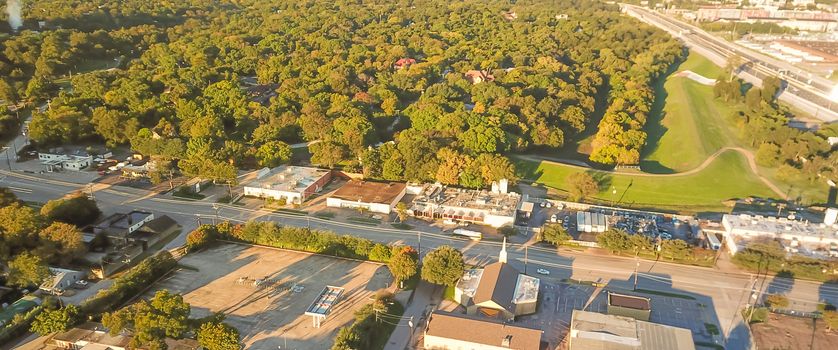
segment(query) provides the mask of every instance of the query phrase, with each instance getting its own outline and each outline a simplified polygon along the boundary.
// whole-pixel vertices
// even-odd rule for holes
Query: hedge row
[[[187,239],[188,246],[193,249],[202,247],[215,238],[219,238],[272,247],[302,251],[340,257],[381,262],[387,263],[395,250],[401,247],[392,247],[366,239],[347,235],[338,235],[333,232],[328,231],[278,225],[273,222],[260,222],[252,221],[245,224],[232,226],[228,223],[222,223],[216,226],[205,225],[192,232]]]
[[[177,262],[168,251],[162,251],[146,259],[117,278],[109,288],[101,290],[93,297],[87,300],[81,305],[81,309],[84,314],[93,315],[111,310],[123,304],[141,292],[157,279],[166,274],[176,266]]]

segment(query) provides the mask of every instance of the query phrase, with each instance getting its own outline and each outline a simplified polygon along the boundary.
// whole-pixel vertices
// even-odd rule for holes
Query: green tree
[[[190,251],[194,251],[202,248],[206,246],[214,241],[218,235],[218,233],[215,226],[205,224],[200,226],[188,234],[186,238],[186,246]]]
[[[49,261],[58,260],[65,264],[86,252],[86,247],[83,240],[81,231],[75,226],[68,224],[59,222],[55,222],[39,232],[40,244],[42,245],[36,249],[40,256]]]
[[[780,148],[775,143],[765,142],[760,145],[756,153],[755,158],[756,163],[760,165],[770,167],[774,167],[778,165],[779,161],[778,157],[780,153]]]
[[[14,286],[26,287],[35,285],[39,285],[50,276],[50,272],[45,262],[39,256],[31,254],[27,252],[23,252],[14,257],[8,264],[8,272],[7,283]]]
[[[507,147],[505,141],[506,137],[502,129],[493,125],[481,124],[470,128],[465,132],[460,135],[459,139],[464,148],[475,154],[482,153],[494,153],[506,151]]]
[[[555,245],[560,245],[572,239],[572,236],[566,231],[562,225],[556,224],[547,224],[542,229],[542,240],[551,243]]]
[[[570,196],[573,201],[577,201],[593,195],[598,192],[598,185],[595,179],[589,174],[585,172],[577,172],[568,176],[566,182]]]
[[[58,221],[75,225],[81,227],[94,223],[101,215],[101,211],[94,200],[90,199],[86,194],[79,194],[72,197],[52,200],[48,201],[41,209],[40,214],[49,220]]]
[[[831,330],[835,330],[838,329],[838,311],[834,310],[827,310],[822,313],[822,318],[825,322],[827,326],[827,328]]]
[[[331,169],[338,163],[346,158],[346,151],[344,146],[330,141],[324,141],[310,145],[309,148],[312,153],[311,162],[318,165],[324,166]]]
[[[18,202],[18,199],[16,195],[9,189],[5,187],[0,187],[0,207],[5,207]]]
[[[462,253],[448,245],[443,245],[430,252],[424,257],[421,272],[422,279],[431,283],[452,286],[462,277],[465,267]]]
[[[284,142],[280,141],[268,141],[257,149],[256,156],[259,160],[260,166],[269,167],[275,167],[288,162],[291,159],[292,153],[290,146]]]
[[[110,313],[105,313],[102,317],[102,322],[114,335],[126,330],[132,331],[131,347],[138,347],[151,345],[155,346],[169,337],[174,338],[180,338],[188,328],[188,319],[190,312],[190,305],[184,302],[182,296],[171,293],[167,290],[162,290],[155,293],[154,297],[147,301],[143,300],[126,308]]]
[[[404,222],[409,216],[409,210],[404,202],[400,202],[396,205],[395,209],[399,222]]]
[[[30,330],[42,336],[45,336],[54,333],[67,331],[73,326],[80,321],[80,311],[76,305],[70,304],[62,308],[53,310],[48,309],[41,312],[33,321]]]
[[[692,247],[686,241],[678,239],[674,239],[670,240],[664,240],[660,242],[661,254],[665,257],[671,260],[676,260],[691,259],[693,254]]]
[[[239,342],[239,333],[237,329],[225,323],[219,322],[208,322],[201,325],[197,332],[197,338],[200,345],[206,349],[211,350],[237,350],[242,348]]]
[[[418,253],[411,246],[404,246],[393,255],[388,263],[388,266],[390,270],[397,282],[408,280],[418,272]]]

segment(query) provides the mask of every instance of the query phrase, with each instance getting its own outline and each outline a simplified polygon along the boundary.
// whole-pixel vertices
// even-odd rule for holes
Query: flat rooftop
[[[730,229],[735,234],[743,234],[766,235],[787,234],[803,236],[831,238],[834,239],[838,238],[838,225],[828,225],[821,223],[812,223],[804,221],[791,220],[784,218],[756,216],[744,214],[736,215],[728,215],[723,215],[722,222],[726,229]]]
[[[390,204],[400,196],[406,190],[406,183],[380,182],[374,182],[358,180],[350,180],[330,196],[348,201],[352,201],[366,203],[371,203]]]
[[[615,306],[639,310],[650,311],[651,309],[651,303],[649,298],[642,297],[608,292],[608,305]]]
[[[484,217],[486,213],[501,216],[513,216],[518,208],[521,197],[516,193],[499,193],[483,190],[473,190],[456,188],[438,185],[433,185],[426,188],[414,198],[414,210],[424,211],[426,207],[442,207],[447,214],[474,217]]]
[[[661,349],[674,350],[695,350],[692,334],[690,330],[637,320],[629,317],[610,315],[579,310],[573,310],[570,331],[570,341],[572,348],[607,350],[657,350]]]
[[[311,167],[289,166],[285,165],[271,169],[265,168],[259,171],[256,179],[246,184],[245,187],[255,187],[272,190],[292,192],[303,192],[310,186],[327,175],[332,171]]]
[[[305,314],[308,315],[326,316],[337,303],[344,290],[344,288],[332,286],[326,286],[307,309]]]
[[[479,284],[484,270],[482,269],[469,269],[464,272],[463,277],[459,280],[457,284],[457,288],[463,291],[463,294],[473,298]]]
[[[541,330],[512,325],[497,321],[478,317],[439,311],[435,311],[431,315],[426,330],[426,336],[431,336],[496,347],[505,347],[512,349],[531,350],[539,349],[540,345],[542,332]],[[504,346],[504,342],[508,342],[506,346]]]

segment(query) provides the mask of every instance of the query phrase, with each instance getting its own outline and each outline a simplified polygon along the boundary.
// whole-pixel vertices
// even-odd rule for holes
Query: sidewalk
[[[407,304],[402,319],[391,335],[384,349],[387,350],[402,350],[412,348],[411,343],[416,341],[418,335],[424,330],[424,324],[426,316],[435,309],[441,300],[443,287],[425,282],[421,281],[416,288],[412,302]],[[414,331],[412,335],[409,323],[411,315],[413,318]]]

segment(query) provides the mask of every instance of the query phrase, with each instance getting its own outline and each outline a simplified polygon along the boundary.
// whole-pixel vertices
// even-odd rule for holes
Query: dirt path
[[[705,169],[722,154],[728,151],[734,151],[740,153],[745,157],[752,172],[770,189],[782,199],[788,199],[785,193],[771,181],[759,174],[758,168],[753,153],[746,149],[739,147],[725,147],[720,149],[711,155],[697,167],[687,171],[678,173],[668,174],[636,173],[630,173],[611,170],[595,170],[599,172],[642,177],[673,177],[688,176],[696,174]],[[591,169],[591,166],[582,166],[578,160],[571,160],[542,157],[527,155],[516,155],[515,157],[526,160],[543,162],[582,169]]]

